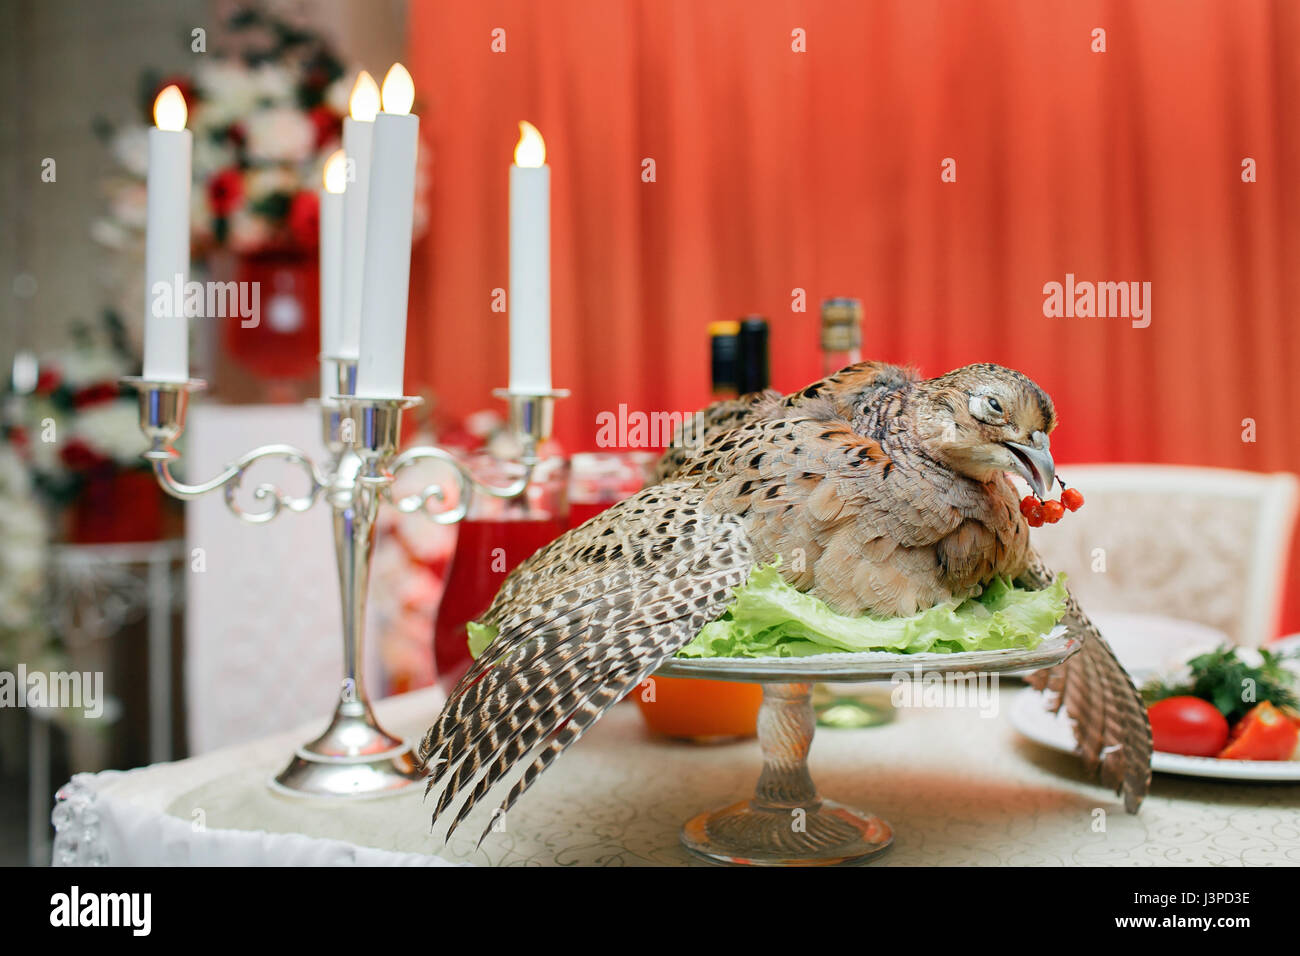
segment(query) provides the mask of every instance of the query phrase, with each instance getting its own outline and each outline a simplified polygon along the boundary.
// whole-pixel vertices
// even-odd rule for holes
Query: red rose
[[[120,393],[119,387],[112,383],[98,383],[78,390],[73,396],[73,404],[77,409],[81,409],[105,402],[116,400]]]
[[[438,445],[464,451],[471,452],[481,449],[484,443],[482,436],[473,434],[463,423],[458,423],[438,433]]]
[[[35,390],[38,394],[45,395],[51,394],[58,388],[61,383],[61,375],[58,370],[54,368],[47,367],[40,370],[35,388]]]
[[[287,217],[287,224],[290,235],[296,245],[306,248],[316,247],[319,239],[319,196],[314,190],[304,190],[296,193],[291,202]]]
[[[304,86],[311,90],[322,90],[328,85],[330,78],[329,74],[323,67],[315,66],[308,69],[304,77]]]
[[[78,438],[72,440],[60,450],[60,457],[63,463],[70,469],[74,471],[90,471],[111,461],[93,449],[82,440]]]
[[[315,128],[315,146],[318,150],[328,143],[338,140],[341,135],[341,118],[331,109],[324,105],[319,105],[308,111],[308,117]]]
[[[26,429],[20,426],[11,426],[8,430],[7,435],[7,439],[20,455],[25,453],[30,448],[30,441]]]
[[[225,218],[238,207],[243,198],[243,182],[241,173],[236,168],[227,168],[213,176],[209,181],[207,187],[209,204],[215,217]]]

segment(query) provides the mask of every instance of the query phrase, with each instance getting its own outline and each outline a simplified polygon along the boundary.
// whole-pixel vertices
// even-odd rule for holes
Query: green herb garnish
[[[1282,665],[1283,656],[1264,649],[1259,651],[1263,662],[1257,667],[1238,659],[1236,648],[1222,647],[1192,659],[1189,663],[1190,679],[1172,683],[1159,679],[1148,681],[1142,688],[1142,696],[1147,705],[1169,697],[1194,696],[1207,701],[1217,708],[1232,725],[1243,716],[1256,704],[1267,700],[1277,708],[1292,709],[1300,707],[1295,688],[1296,677]]]

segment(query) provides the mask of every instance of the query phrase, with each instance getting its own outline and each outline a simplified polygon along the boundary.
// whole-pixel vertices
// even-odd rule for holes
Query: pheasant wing
[[[716,513],[704,505],[705,492],[683,482],[671,482],[645,489],[548,545],[516,570],[484,619],[498,634],[455,689],[418,751],[429,777],[428,791],[442,785],[434,821],[473,783],[448,831],[447,837],[494,785],[529,755],[536,755],[498,810],[506,811],[544,768],[585,732],[600,715],[726,609],[733,588],[745,582],[752,564],[752,549],[741,516]]]
[[[1103,783],[1123,795],[1127,812],[1135,813],[1150,788],[1152,740],[1146,709],[1134,684],[1098,630],[1070,594],[1064,623],[1068,631],[1083,642],[1081,649],[1064,663],[1028,676],[1030,684],[1048,692],[1053,712],[1063,707],[1074,724],[1076,748],[1089,773],[1099,773]],[[1036,554],[1022,580],[1029,586],[1042,588],[1050,584],[1053,577]]]

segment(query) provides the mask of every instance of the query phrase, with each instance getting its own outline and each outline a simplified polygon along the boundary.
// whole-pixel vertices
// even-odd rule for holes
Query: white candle
[[[383,110],[374,121],[374,146],[370,175],[361,310],[361,332],[356,391],[361,397],[390,398],[403,395],[407,306],[413,222],[419,119],[409,113],[415,93],[410,75],[399,62],[390,69],[383,86]]]
[[[359,353],[360,323],[365,243],[374,123],[380,104],[380,91],[374,80],[366,71],[362,71],[355,82],[349,103],[350,115],[343,123],[343,146],[347,162],[347,178],[343,214],[344,230],[341,325],[336,355],[356,360]]]
[[[550,326],[550,169],[545,164],[545,144],[538,130],[527,122],[520,122],[521,137],[516,147],[509,177],[509,320],[510,391],[527,393],[543,393],[551,390]]]
[[[185,127],[187,111],[183,96],[174,84],[160,92],[154,104],[155,127],[148,130],[147,194],[144,379],[181,383],[189,378],[188,357],[188,322],[183,308],[176,314],[175,302],[184,300],[189,263],[189,229],[192,135]]]
[[[346,184],[346,162],[344,150],[334,151],[325,164],[323,179],[324,188],[320,192],[319,241],[321,376],[321,399],[328,399],[338,393],[338,382],[335,362],[329,358],[339,354],[341,339],[341,315],[343,240],[343,203]]]

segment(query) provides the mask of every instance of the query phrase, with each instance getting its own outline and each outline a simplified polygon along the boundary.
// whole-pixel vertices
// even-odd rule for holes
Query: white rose
[[[350,73],[336,80],[328,86],[324,94],[323,102],[336,113],[342,115],[348,115],[351,93],[356,80],[357,73]]]
[[[80,348],[61,355],[59,364],[63,379],[70,387],[77,389],[104,382],[112,382],[127,372],[122,360],[109,350],[100,348]]]
[[[314,152],[316,130],[306,115],[294,109],[279,108],[258,111],[249,117],[245,125],[247,136],[246,150],[249,156],[255,160],[270,162],[285,162],[298,163],[306,161]]]
[[[3,563],[7,574],[16,585],[23,589],[30,589],[34,586],[38,587],[44,575],[44,549],[35,541],[20,542],[11,537],[7,537],[7,542],[5,546]]]
[[[48,442],[42,440],[42,434],[44,430],[40,418],[34,422],[34,428],[30,435],[29,452],[33,468],[37,471],[47,474],[52,474],[63,469],[59,454],[60,445],[58,439],[63,422],[56,422],[55,431],[56,441]]]
[[[44,521],[40,512],[34,505],[26,492],[24,492],[20,506],[9,508],[5,519],[0,522],[0,528],[4,529],[5,539],[12,541],[39,542],[44,540],[45,530]],[[31,507],[21,506],[24,501]]]
[[[224,127],[247,115],[257,104],[260,92],[256,77],[240,63],[221,60],[206,60],[197,69],[195,77],[196,86],[204,100],[198,121],[205,127]]]
[[[147,443],[139,428],[137,403],[128,401],[112,401],[93,406],[80,412],[73,421],[70,431],[73,438],[79,438],[90,447],[122,464],[135,463],[147,448]]]
[[[144,182],[135,182],[123,187],[113,195],[110,202],[110,214],[118,221],[128,227],[141,228],[145,227],[147,216],[147,190]]]
[[[0,447],[0,497],[26,497],[30,492],[30,479],[27,471],[21,459],[11,446],[5,445]]]
[[[215,173],[233,165],[236,159],[236,152],[228,140],[215,141],[209,136],[194,137],[192,155],[192,167],[196,179],[200,181],[205,180]]]
[[[146,127],[133,126],[118,130],[114,136],[110,148],[117,162],[133,175],[143,179],[147,175],[148,165],[148,131]]]
[[[228,220],[228,243],[234,251],[244,253],[255,252],[265,247],[272,237],[272,230],[266,219],[241,208],[235,211]]]
[[[287,168],[280,166],[269,166],[251,170],[245,177],[244,184],[246,195],[252,203],[278,192],[296,193],[300,187],[297,175]]]
[[[125,229],[118,223],[108,219],[97,219],[92,223],[90,233],[93,240],[99,244],[111,249],[120,250],[127,246],[129,237]]]
[[[191,235],[206,238],[212,235],[212,216],[205,187],[191,190],[190,201],[190,223]]]
[[[268,63],[260,65],[256,70],[253,79],[260,97],[276,105],[290,105],[295,103],[296,91],[294,76],[290,71],[280,66]]]

